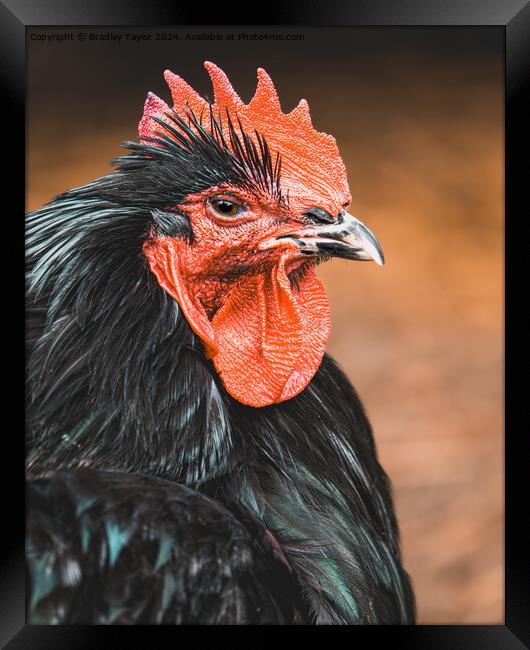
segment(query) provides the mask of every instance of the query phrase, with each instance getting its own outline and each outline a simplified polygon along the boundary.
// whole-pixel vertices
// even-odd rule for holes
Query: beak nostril
[[[310,222],[316,224],[329,223],[333,223],[337,220],[333,217],[326,211],[321,208],[315,206],[309,209],[304,215]]]

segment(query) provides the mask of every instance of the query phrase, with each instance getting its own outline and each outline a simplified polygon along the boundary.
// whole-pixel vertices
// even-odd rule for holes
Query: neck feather
[[[27,246],[28,273],[27,308],[29,349],[28,368],[29,427],[28,470],[32,476],[61,467],[84,465],[150,473],[185,482],[200,481],[220,473],[230,461],[232,440],[222,388],[204,357],[201,343],[193,334],[176,303],[161,290],[146,265],[140,249],[150,227],[149,213],[141,209],[131,210],[104,201],[72,198],[66,195],[28,217]]]

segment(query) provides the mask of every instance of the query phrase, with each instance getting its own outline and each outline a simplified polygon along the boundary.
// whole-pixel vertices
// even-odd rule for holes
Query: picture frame
[[[393,646],[407,648],[506,649],[530,647],[530,608],[528,560],[528,535],[525,531],[525,471],[519,464],[525,462],[525,437],[522,403],[517,399],[519,350],[515,329],[520,322],[511,312],[522,299],[516,288],[518,279],[523,277],[524,253],[518,255],[516,249],[523,244],[518,229],[524,219],[519,201],[525,179],[525,166],[515,162],[524,152],[523,128],[527,119],[524,103],[530,57],[530,5],[525,0],[483,1],[475,0],[438,2],[425,0],[353,2],[337,1],[319,5],[298,1],[276,6],[270,4],[260,13],[265,25],[342,25],[402,27],[407,26],[456,26],[496,27],[505,31],[505,81],[505,208],[506,392],[505,409],[505,625],[429,626],[343,629],[341,633],[352,634],[352,643],[383,642],[382,634]],[[24,196],[24,153],[20,142],[24,136],[25,47],[27,31],[36,26],[201,25],[206,14],[209,24],[228,19],[220,6],[210,13],[168,2],[148,3],[132,2],[125,6],[115,2],[88,3],[59,1],[47,4],[30,1],[5,0],[0,5],[1,29],[3,104],[6,111],[4,135],[8,138],[9,172],[13,177],[6,191],[16,198],[12,221]],[[24,509],[21,503],[23,491],[23,435],[11,424],[8,429],[12,461],[5,460],[8,493],[19,506],[3,530],[8,543],[2,558],[0,641],[9,648],[93,647],[118,642],[116,628],[26,626],[24,618]],[[14,297],[5,305],[17,305],[23,293],[18,284],[18,253],[12,240],[6,252],[14,260],[7,265],[15,277],[9,284]],[[23,392],[23,373],[20,384],[12,385],[13,404]],[[9,239],[19,239],[23,251],[23,230],[13,227]],[[249,24],[244,8],[236,17],[239,24]],[[20,329],[17,321],[13,326],[12,340],[18,342]],[[176,636],[179,630],[163,630]]]

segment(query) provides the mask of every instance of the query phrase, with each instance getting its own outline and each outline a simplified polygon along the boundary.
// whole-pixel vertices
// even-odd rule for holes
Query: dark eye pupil
[[[237,216],[241,212],[241,208],[238,204],[226,199],[214,199],[210,201],[210,203],[216,213],[220,215],[232,217]]]
[[[216,207],[218,208],[220,212],[227,214],[231,213],[235,208],[234,204],[231,203],[227,201],[226,201],[221,200],[216,203]]]

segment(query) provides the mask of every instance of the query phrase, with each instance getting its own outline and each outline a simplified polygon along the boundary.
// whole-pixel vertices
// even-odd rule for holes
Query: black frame
[[[506,506],[505,549],[505,625],[370,627],[342,628],[341,633],[352,634],[354,642],[383,643],[389,633],[392,645],[410,650],[418,648],[473,650],[530,648],[530,599],[528,561],[530,546],[523,503],[526,465],[525,442],[529,432],[524,428],[523,400],[518,400],[517,390],[525,380],[518,380],[517,363],[521,364],[522,337],[515,343],[516,327],[521,321],[512,315],[518,296],[517,279],[524,276],[524,254],[514,249],[525,246],[516,229],[526,215],[518,213],[518,200],[528,184],[526,164],[516,165],[515,160],[525,160],[523,130],[529,114],[524,102],[530,66],[530,4],[528,0],[350,0],[330,0],[319,5],[302,0],[294,0],[275,7],[269,0],[262,8],[263,24],[275,25],[430,26],[497,26],[505,31],[506,92],[505,97],[505,227],[506,257],[505,261],[506,333],[510,335],[505,358],[506,379],[511,391],[505,402],[505,484]],[[12,289],[14,300],[3,300],[8,314],[23,296],[21,263],[12,243],[14,232],[21,235],[21,254],[23,250],[23,231],[11,226],[20,223],[25,191],[23,180],[24,153],[21,144],[25,128],[25,43],[26,27],[67,25],[86,26],[132,25],[147,26],[216,24],[252,24],[252,18],[242,6],[228,23],[225,6],[205,7],[176,6],[174,2],[146,2],[131,0],[126,5],[111,1],[55,0],[44,3],[37,0],[3,0],[0,4],[2,105],[6,113],[2,129],[5,170],[13,175],[13,182],[4,184],[3,199],[16,192],[15,211],[4,214],[4,280],[2,293]],[[2,537],[7,543],[0,569],[0,643],[10,648],[92,648],[118,642],[117,628],[74,626],[50,627],[24,626],[24,507],[19,507],[15,516],[10,519],[3,513]],[[5,425],[3,439],[13,441],[13,449],[3,454],[3,466],[17,474],[4,486],[4,494],[22,495],[23,470],[18,472],[18,463],[8,463],[9,454],[23,454],[23,433]],[[23,328],[15,321],[11,335],[3,342],[22,339]],[[148,631],[151,642],[160,629],[178,636],[178,628],[155,628]],[[22,382],[11,382],[17,396],[22,394]],[[515,426],[519,415],[523,425],[520,432]],[[139,642],[137,627],[132,642]],[[15,268],[17,280],[11,280]],[[14,262],[6,262],[10,254]],[[14,370],[7,368],[5,376]]]

